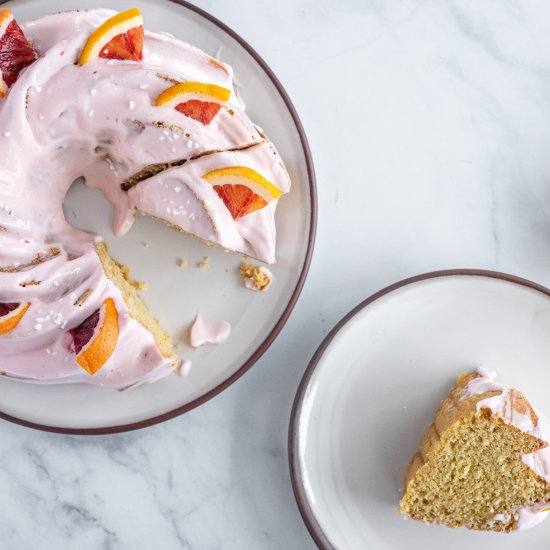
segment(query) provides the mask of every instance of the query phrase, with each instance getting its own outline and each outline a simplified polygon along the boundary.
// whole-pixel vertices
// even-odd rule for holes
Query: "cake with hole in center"
[[[550,508],[550,428],[548,420],[532,407],[524,395],[517,390],[497,383],[493,372],[480,367],[476,372],[460,376],[455,387],[441,403],[433,421],[422,439],[419,449],[410,462],[405,478],[405,493],[400,505],[400,512],[406,517],[450,527],[464,527],[477,530],[506,532],[530,528],[545,519]]]
[[[39,383],[84,382],[120,390],[169,375],[177,363],[170,337],[139,298],[139,293],[126,268],[111,257],[101,237],[75,229],[65,220],[62,205],[66,192],[76,178],[83,177],[87,186],[99,189],[114,207],[114,232],[119,236],[129,231],[137,213],[158,218],[170,226],[231,251],[238,251],[266,263],[275,262],[275,210],[279,198],[291,188],[287,172],[274,146],[248,118],[234,88],[232,68],[196,48],[166,35],[145,30],[140,11],[82,10],[54,14],[19,26],[9,10],[0,11],[0,373],[10,378]]]

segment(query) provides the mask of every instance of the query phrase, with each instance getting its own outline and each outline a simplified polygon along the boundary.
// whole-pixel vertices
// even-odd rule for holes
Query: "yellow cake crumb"
[[[147,290],[148,286],[147,282],[145,281],[132,281],[131,283],[133,287],[140,291],[144,291]]]
[[[251,264],[243,263],[240,267],[240,274],[243,279],[248,280],[252,283],[253,287],[257,290],[262,291],[271,283],[271,280],[267,274],[258,266]]]
[[[184,258],[179,258],[177,261],[178,266],[182,268],[186,268],[188,265],[188,260]]]
[[[207,256],[205,256],[202,260],[196,263],[196,266],[200,269],[207,269],[210,267],[209,264],[209,257]]]

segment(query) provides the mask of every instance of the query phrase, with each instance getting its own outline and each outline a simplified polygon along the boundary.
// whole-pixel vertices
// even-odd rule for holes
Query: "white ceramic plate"
[[[221,59],[234,67],[250,117],[263,128],[279,150],[292,179],[292,191],[280,201],[277,213],[277,265],[272,268],[276,281],[267,293],[258,293],[245,289],[238,273],[241,256],[206,247],[201,241],[184,236],[151,219],[140,218],[128,236],[114,238],[111,229],[111,208],[99,193],[77,184],[71,189],[65,202],[66,217],[77,226],[100,233],[111,245],[113,256],[131,267],[134,278],[148,281],[149,288],[143,297],[146,303],[176,340],[184,343],[179,351],[181,356],[192,360],[193,366],[186,379],[173,375],[156,383],[121,393],[83,385],[41,386],[0,380],[0,416],[27,425],[49,430],[79,433],[98,433],[128,430],[165,420],[202,403],[226,387],[250,367],[264,352],[283,326],[301,290],[310,260],[315,230],[315,183],[307,142],[296,114],[281,85],[255,52],[230,30],[200,10],[184,3],[165,0],[148,0],[105,2],[94,0],[17,0],[4,3],[21,22],[57,11],[110,5],[121,11],[135,5],[141,9],[147,29],[169,32],[213,54],[221,47]],[[189,326],[199,310],[207,318],[229,320],[233,333],[225,344],[195,351],[187,346]],[[205,255],[210,258],[210,269],[202,270],[194,267]],[[182,257],[188,258],[190,266],[186,269],[179,268],[175,262]]]
[[[528,531],[507,535],[446,528],[403,519],[397,511],[404,472],[439,404],[460,373],[484,365],[495,370],[503,382],[521,389],[536,406],[549,413],[548,389],[550,382],[550,290],[521,279],[491,272],[455,271],[430,274],[405,281],[380,292],[359,306],[343,319],[329,335],[312,360],[302,382],[295,402],[290,431],[290,462],[296,498],[309,530],[320,547],[344,550],[410,550],[441,549],[450,550],[525,549],[536,550],[550,548],[550,520]]]

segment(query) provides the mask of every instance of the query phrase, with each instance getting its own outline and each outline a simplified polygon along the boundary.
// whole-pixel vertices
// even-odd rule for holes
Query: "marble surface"
[[[508,271],[550,286],[550,4],[542,0],[462,0],[441,2],[369,0],[284,0],[273,2],[208,0],[199,3],[246,38],[275,70],[294,101],[309,136],[318,175],[320,215],[316,252],[306,287],[293,316],[270,351],[241,381],[201,408],[165,424],[129,434],[84,439],[40,433],[5,423],[0,424],[0,547],[7,549],[240,549],[309,549],[314,547],[302,523],[292,495],[287,464],[287,432],[290,410],[297,384],[313,352],[331,326],[356,303],[388,283],[422,272],[450,267],[477,267]]]

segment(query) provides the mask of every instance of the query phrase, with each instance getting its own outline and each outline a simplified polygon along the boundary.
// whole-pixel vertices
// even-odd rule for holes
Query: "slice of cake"
[[[401,501],[399,510],[405,517],[452,527],[465,527],[471,529],[504,532],[528,528],[544,520],[550,507],[550,432],[548,420],[534,409],[520,391],[495,383],[495,373],[481,367],[476,372],[461,375],[452,391],[441,403],[433,421],[425,433],[418,450],[409,463],[405,479],[405,493]]]

